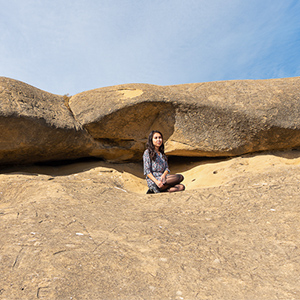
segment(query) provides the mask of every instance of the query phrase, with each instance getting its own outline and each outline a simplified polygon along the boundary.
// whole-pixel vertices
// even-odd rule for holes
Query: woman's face
[[[162,144],[163,141],[162,138],[161,134],[157,133],[154,133],[152,141],[153,141],[153,146],[154,144],[155,148],[159,148]]]

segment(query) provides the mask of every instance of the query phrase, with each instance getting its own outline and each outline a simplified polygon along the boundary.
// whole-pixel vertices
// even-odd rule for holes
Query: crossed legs
[[[176,175],[167,175],[166,180],[166,181],[163,187],[160,188],[160,191],[164,191],[173,192],[181,191],[185,190],[185,186],[182,184],[180,183],[182,182],[184,178],[183,175],[179,174],[174,174]]]

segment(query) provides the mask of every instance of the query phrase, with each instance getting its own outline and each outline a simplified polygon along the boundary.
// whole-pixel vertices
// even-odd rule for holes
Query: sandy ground
[[[147,188],[140,164],[111,164],[100,161],[84,161],[62,165],[3,168],[0,177],[0,260],[2,268],[0,276],[0,299],[300,299],[300,233],[300,206],[299,201],[300,151],[287,151],[257,154],[228,159],[169,159],[171,172],[182,173],[185,177],[186,192],[170,194],[145,195]]]
[[[231,180],[239,177],[258,174],[262,172],[273,172],[281,168],[287,169],[290,167],[300,165],[300,151],[294,150],[289,151],[278,151],[255,154],[250,154],[232,158],[193,158],[169,157],[169,166],[171,170],[171,174],[180,173],[184,175],[184,183],[187,190],[192,190],[207,187],[217,187],[225,184]],[[2,175],[17,174],[26,174],[45,175],[57,177],[71,176],[92,177],[99,175],[99,178],[109,174],[108,178],[119,181],[118,186],[121,186],[125,191],[141,194],[145,194],[148,188],[143,174],[142,163],[113,164],[98,160],[89,160],[66,162],[62,163],[50,164],[10,167],[2,167]]]

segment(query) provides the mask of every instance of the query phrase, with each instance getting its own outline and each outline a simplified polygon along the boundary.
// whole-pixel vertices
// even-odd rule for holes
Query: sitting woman
[[[149,189],[147,193],[158,193],[167,191],[170,192],[174,192],[181,191],[185,190],[185,186],[179,183],[185,178],[181,174],[169,175],[168,173],[170,172],[168,166],[167,158],[164,152],[164,147],[163,138],[162,134],[158,131],[153,131],[149,134],[148,141],[146,146],[147,148],[143,155],[144,175],[146,175],[146,179]]]

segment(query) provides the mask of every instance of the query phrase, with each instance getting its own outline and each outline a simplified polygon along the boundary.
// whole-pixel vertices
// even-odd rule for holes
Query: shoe
[[[148,194],[153,194],[154,193],[151,189],[147,189],[149,190],[145,193]]]

